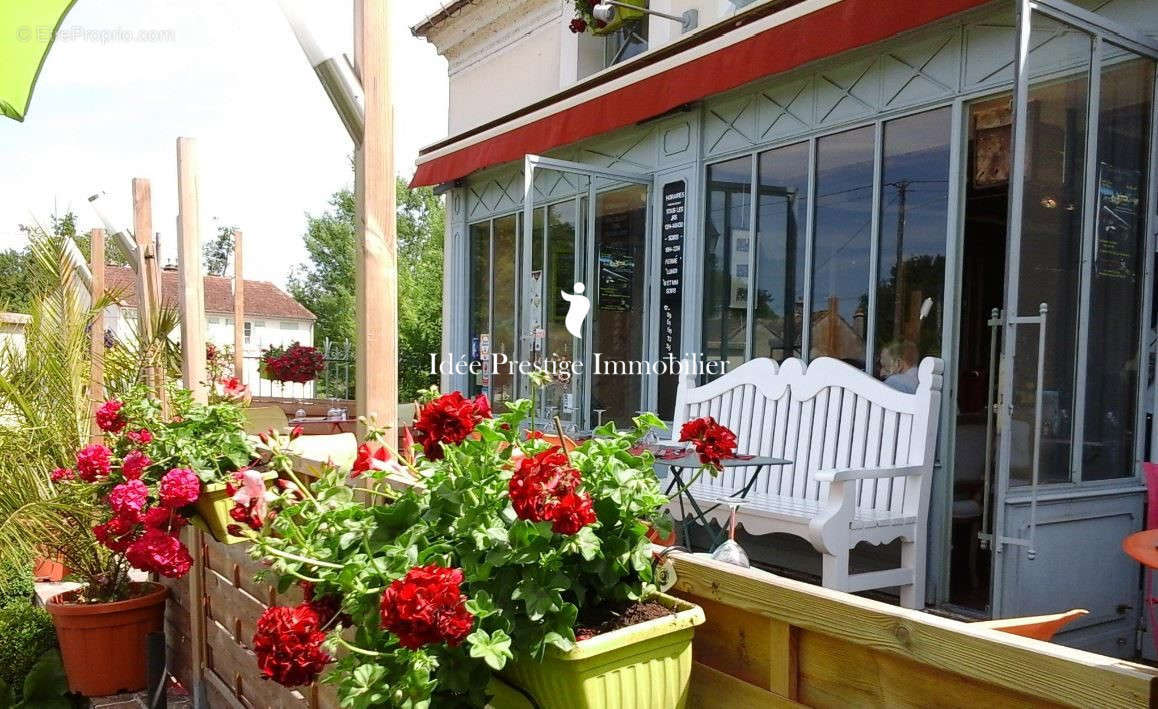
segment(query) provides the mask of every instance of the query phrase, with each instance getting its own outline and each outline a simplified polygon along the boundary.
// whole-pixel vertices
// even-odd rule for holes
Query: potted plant
[[[284,382],[306,383],[314,380],[325,367],[325,356],[316,348],[295,342],[288,346],[272,346],[263,351],[259,365],[259,372],[262,378],[273,381]]]
[[[362,446],[352,472],[328,467],[312,485],[290,484],[267,501],[265,513],[252,519],[253,555],[268,563],[269,573],[283,591],[295,582],[305,587],[307,600],[295,607],[272,607],[260,618],[253,643],[263,675],[289,686],[309,684],[329,666],[326,680],[337,684],[344,705],[371,707],[453,703],[482,706],[492,682],[530,692],[541,706],[585,707],[584,698],[612,690],[615,673],[630,672],[640,684],[627,696],[611,695],[609,706],[632,703],[635,697],[651,697],[654,707],[682,707],[690,671],[692,627],[704,620],[699,608],[656,592],[652,582],[652,560],[645,532],[667,500],[658,489],[649,452],[637,456],[631,449],[647,430],[662,424],[651,414],[639,417],[632,431],[622,432],[609,423],[571,451],[548,441],[533,426],[531,401],[509,403],[507,413],[493,417],[485,398],[469,399],[456,393],[427,396],[414,425],[414,445],[398,453],[384,446],[381,430]],[[346,477],[359,478],[359,491],[389,504],[359,504]],[[414,484],[400,492],[384,482],[389,478],[407,477]]]
[[[614,6],[614,16],[612,20],[606,22],[593,16],[594,7],[600,0],[567,0],[573,4],[575,15],[569,26],[570,31],[577,34],[587,32],[597,36],[602,36],[610,34],[622,27],[626,22],[646,16],[646,13],[640,10],[619,6]],[[648,6],[647,0],[620,0],[623,4],[643,8]]]

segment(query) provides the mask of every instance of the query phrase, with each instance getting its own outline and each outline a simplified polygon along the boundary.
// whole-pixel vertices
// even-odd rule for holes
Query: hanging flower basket
[[[597,0],[574,0],[575,17],[570,24],[571,31],[575,33],[589,32],[596,36],[605,36],[615,32],[629,21],[645,17],[646,13],[642,9],[648,7],[648,0],[621,0],[624,4],[642,8],[637,10],[614,5],[615,14],[613,19],[606,22],[595,18],[592,13]]]
[[[280,382],[306,383],[315,380],[325,366],[325,356],[316,348],[295,342],[289,346],[273,346],[263,351],[259,366],[259,373],[263,379]]]

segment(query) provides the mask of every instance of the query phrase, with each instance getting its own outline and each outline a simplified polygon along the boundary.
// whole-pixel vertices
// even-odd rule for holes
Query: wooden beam
[[[802,686],[809,673],[802,638],[809,633],[826,636],[847,645],[846,657],[867,650],[884,662],[894,657],[912,661],[943,677],[949,687],[961,677],[1050,703],[1078,706],[1150,707],[1153,687],[1158,684],[1158,669],[1013,635],[776,576],[756,569],[746,569],[681,553],[673,553],[678,582],[671,591],[677,595],[698,597],[786,623],[800,631],[799,677]],[[803,686],[798,689],[802,702],[811,704]],[[814,649],[821,646],[813,637],[809,646]],[[836,652],[828,645],[825,653]]]
[[[138,298],[138,335],[142,344],[149,345],[145,351],[148,359],[144,368],[145,381],[156,396],[164,402],[166,397],[165,386],[165,375],[163,367],[157,367],[156,350],[157,333],[153,332],[154,320],[159,309],[161,296],[155,249],[152,239],[153,230],[151,200],[151,182],[144,178],[133,178],[132,184],[134,236],[137,247],[135,256],[136,266],[136,286]]]
[[[95,412],[105,397],[103,360],[105,349],[105,318],[103,307],[94,316],[90,332],[90,378],[89,391],[93,420],[90,430],[94,440],[99,437],[100,430],[95,421]],[[92,302],[97,303],[105,294],[105,232],[101,229],[93,229],[90,233],[90,269],[92,276],[92,285],[91,290]]]
[[[393,152],[393,112],[390,85],[391,60],[388,0],[356,0],[355,5],[355,64],[365,95],[365,135],[355,154],[358,235],[356,252],[357,334],[356,383],[358,413],[374,419],[381,425],[396,426],[398,391],[396,192]]]
[[[192,392],[194,400],[203,403],[207,401],[208,395],[206,384],[204,287],[201,269],[201,245],[197,150],[196,140],[192,138],[177,138],[179,222],[178,240],[179,304],[181,316],[182,372],[184,386]]]
[[[245,310],[243,250],[242,243],[243,235],[241,231],[234,229],[233,234],[234,276],[234,375],[244,383],[244,330]]]

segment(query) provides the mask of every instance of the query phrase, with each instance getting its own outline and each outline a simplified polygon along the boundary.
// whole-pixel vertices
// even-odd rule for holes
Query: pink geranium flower
[[[169,471],[161,480],[159,486],[159,497],[161,505],[174,509],[193,504],[200,497],[200,480],[192,470],[177,468]]]

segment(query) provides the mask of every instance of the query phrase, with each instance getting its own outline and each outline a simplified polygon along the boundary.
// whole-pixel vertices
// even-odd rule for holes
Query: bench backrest
[[[807,365],[796,358],[779,363],[763,358],[752,360],[715,380],[699,387],[690,375],[681,379],[675,408],[673,439],[678,440],[680,428],[686,421],[709,415],[736,433],[739,453],[786,458],[794,463],[764,470],[751,491],[807,500],[825,500],[828,484],[815,480],[817,470],[923,465],[929,468],[920,485],[908,490],[904,476],[858,482],[857,507],[899,516],[926,513],[939,414],[943,364],[940,359],[925,358],[918,367],[916,393],[907,393],[893,388],[834,358],[818,358]],[[742,488],[752,469],[737,468],[727,470],[705,483],[735,490]]]

